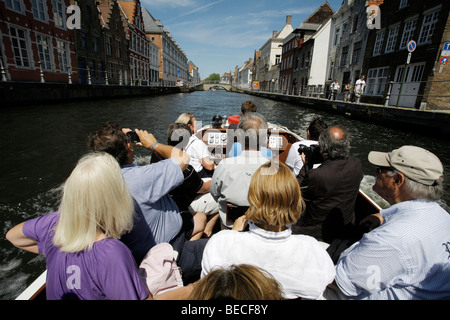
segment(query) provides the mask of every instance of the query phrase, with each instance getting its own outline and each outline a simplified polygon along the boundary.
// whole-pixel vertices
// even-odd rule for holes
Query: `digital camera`
[[[301,155],[303,153],[305,154],[306,164],[307,162],[309,168],[312,168],[314,164],[322,163],[324,159],[320,151],[320,146],[317,144],[309,146],[303,145],[301,143],[298,149],[298,153]]]

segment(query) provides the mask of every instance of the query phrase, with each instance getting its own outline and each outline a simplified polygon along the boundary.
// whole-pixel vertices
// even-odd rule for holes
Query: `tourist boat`
[[[204,126],[196,132],[198,138],[203,140],[212,152],[215,162],[219,162],[226,154],[228,120],[224,119],[224,123],[220,127],[210,124]],[[280,161],[285,162],[290,149],[293,143],[304,139],[287,128],[269,122],[269,132],[268,147],[272,150],[278,152]],[[362,218],[370,214],[376,213],[380,211],[381,207],[364,192],[360,190],[355,204],[356,224],[360,222]],[[41,300],[45,299],[45,284],[47,271],[44,271],[31,285],[16,298],[16,300]],[[234,122],[239,121],[239,115],[234,115],[227,118]]]

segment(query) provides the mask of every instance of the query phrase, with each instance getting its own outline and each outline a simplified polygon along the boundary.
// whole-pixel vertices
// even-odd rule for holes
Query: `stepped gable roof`
[[[134,23],[134,15],[136,7],[136,2],[134,1],[129,1],[121,0],[123,1],[118,1],[126,18],[128,19],[128,22],[133,23]]]
[[[100,21],[103,27],[105,27],[109,26],[109,22],[111,17],[112,11],[112,5],[100,4],[101,5],[97,5],[97,7],[100,12]]]

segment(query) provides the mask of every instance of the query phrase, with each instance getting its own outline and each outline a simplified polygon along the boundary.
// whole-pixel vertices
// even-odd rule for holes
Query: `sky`
[[[160,20],[186,54],[188,59],[198,67],[203,80],[213,73],[223,74],[234,70],[236,66],[241,67],[249,58],[253,59],[255,50],[259,50],[272,35],[273,30],[281,31],[285,24],[287,15],[291,15],[294,29],[298,26],[321,5],[326,1],[322,0],[171,0],[141,0],[141,6],[145,7],[152,15],[156,19]],[[338,10],[343,0],[329,0],[328,2],[334,11]]]

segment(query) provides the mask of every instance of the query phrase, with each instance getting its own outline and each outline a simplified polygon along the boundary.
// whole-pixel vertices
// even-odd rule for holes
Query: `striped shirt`
[[[342,253],[336,267],[336,283],[344,294],[356,299],[396,299],[400,300],[421,299],[450,299],[450,215],[435,202],[428,202],[421,200],[414,200],[398,203],[380,212],[385,221],[381,226],[364,235],[362,239]]]

